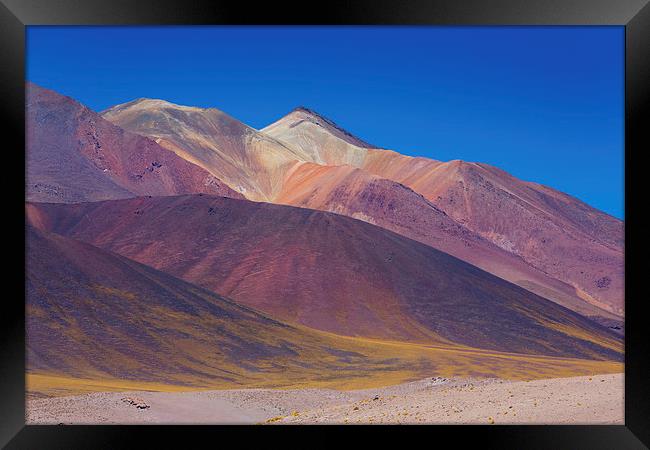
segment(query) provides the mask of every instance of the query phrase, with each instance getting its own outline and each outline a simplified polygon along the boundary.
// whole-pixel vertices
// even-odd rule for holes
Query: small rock
[[[146,403],[143,399],[135,397],[126,397],[121,399],[122,401],[139,409],[146,409],[150,408],[150,405],[146,404]]]

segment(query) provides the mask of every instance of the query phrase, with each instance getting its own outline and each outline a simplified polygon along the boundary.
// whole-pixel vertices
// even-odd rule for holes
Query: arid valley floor
[[[381,388],[345,391],[326,389],[273,390],[259,389],[182,392],[161,392],[141,391],[105,392],[45,399],[29,399],[28,404],[28,424],[212,424],[216,423],[239,424],[477,424],[481,425],[518,424],[622,424],[624,420],[624,378],[622,373],[590,376],[528,381],[508,381],[496,379],[447,378],[437,377]]]

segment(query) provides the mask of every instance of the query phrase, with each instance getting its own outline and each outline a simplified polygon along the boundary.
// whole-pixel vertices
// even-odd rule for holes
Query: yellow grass
[[[336,335],[330,333],[318,332],[320,342],[327,342],[332,349],[362,354],[360,362],[353,363],[339,362],[336,356],[323,356],[322,352],[308,350],[297,357],[274,358],[266,363],[262,362],[257,364],[258,371],[248,371],[232,366],[226,367],[238,376],[234,382],[221,379],[200,379],[180,373],[169,378],[169,384],[143,380],[110,379],[100,375],[75,378],[52,373],[27,373],[27,391],[35,395],[58,396],[71,395],[101,391],[121,391],[138,390],[171,392],[214,389],[269,388],[281,389],[300,388],[329,388],[347,390],[381,387],[415,380],[431,376],[497,377],[502,379],[525,380],[555,378],[623,372],[624,366],[620,362],[598,361],[505,353],[444,344],[437,346]],[[303,368],[295,364],[296,360],[307,363],[307,367]]]
[[[61,396],[83,394],[95,392],[146,391],[177,392],[191,390],[184,386],[169,384],[163,384],[143,381],[139,381],[108,379],[91,379],[75,378],[48,374],[36,373],[26,373],[26,386],[29,393],[39,394],[49,396]]]

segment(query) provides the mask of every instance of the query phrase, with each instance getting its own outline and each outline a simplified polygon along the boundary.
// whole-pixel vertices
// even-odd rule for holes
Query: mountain
[[[584,301],[576,295],[573,287],[550,276],[532,267],[519,257],[461,225],[426,198],[400,183],[385,179],[348,165],[329,166],[300,162],[295,164],[287,171],[282,189],[274,199],[274,203],[332,212],[365,221],[428,245],[463,260],[492,274],[521,286],[528,290],[585,315],[613,319],[617,317]]]
[[[166,372],[200,377],[202,371],[208,371],[219,380],[229,380],[233,374],[227,370],[257,365],[261,361],[294,355],[295,342],[305,341],[304,333],[228,301],[212,293],[135,262],[77,241],[45,232],[30,225],[27,230],[27,345],[29,370],[88,376],[99,373],[117,378],[156,379]]]
[[[170,389],[305,386],[357,388],[387,385],[437,374],[443,376],[498,376],[504,378],[525,379],[621,371],[621,363],[495,353],[463,347],[437,347],[346,338],[280,322],[208,291],[136,262],[87,244],[42,230],[36,222],[27,225],[26,312],[27,387],[31,395],[64,395],[108,389]]]
[[[146,136],[185,159],[200,166],[251,200],[262,201],[269,201],[280,187],[283,171],[286,165],[296,160],[301,160],[306,156],[264,134],[257,131],[217,109],[211,108],[207,109],[173,104],[162,100],[139,99],[134,101],[113,107],[103,112],[102,116],[109,121],[132,132]]]
[[[330,165],[346,164],[411,188],[455,221],[505,250],[519,257],[538,270],[572,286],[576,295],[589,304],[605,309],[619,316],[624,314],[623,222],[591,207],[573,197],[539,184],[522,181],[499,169],[485,164],[460,161],[441,162],[419,157],[410,157],[388,150],[372,149],[365,145],[359,145],[324,126],[319,115],[302,111],[289,114],[260,131],[312,156],[311,162]]]
[[[397,164],[388,164],[391,174],[378,163],[381,158],[371,154],[365,170],[390,177],[415,189],[459,223],[514,254],[545,273],[574,286],[578,295],[589,303],[620,315],[624,315],[624,231],[623,222],[595,209],[572,197],[542,185],[522,181],[497,168],[484,164],[455,161],[439,164],[425,176],[416,176],[404,168],[401,177],[394,173]],[[420,171],[426,164],[419,163]]]
[[[324,165],[347,165],[358,166],[364,160],[367,149],[373,147],[340,127],[330,120],[307,108],[300,107],[295,109],[280,120],[260,130],[264,134],[275,137],[304,152],[306,157],[302,160]],[[303,130],[309,130],[306,134]]]
[[[166,195],[201,192],[236,197],[242,197],[205,170],[181,158],[145,137],[128,132],[112,124],[76,101],[50,90],[44,89],[32,83],[27,83],[26,90],[26,194],[28,200],[58,202],[72,202],[134,197],[140,195]]]
[[[214,108],[207,109],[176,105],[160,100],[141,99],[113,107],[102,113],[104,118],[135,133],[147,136],[186,159],[200,165],[249,199],[334,212],[373,223],[451,254],[494,274],[585,315],[616,319],[616,315],[602,309],[605,305],[586,302],[569,281],[557,279],[546,272],[532,266],[488,235],[481,236],[460,224],[432,201],[402,183],[361,168],[372,155],[393,154],[387,150],[375,150],[368,144],[353,136],[329,120],[305,108],[298,108],[283,119],[259,132]]]
[[[379,227],[340,215],[305,209],[202,195],[144,198],[67,205],[57,204],[28,204],[29,219],[41,228],[98,246],[201,286],[285,321],[343,335],[434,344],[460,345],[500,351],[554,356],[617,360],[622,357],[622,345],[619,337],[605,328],[569,310],[442,252]]]

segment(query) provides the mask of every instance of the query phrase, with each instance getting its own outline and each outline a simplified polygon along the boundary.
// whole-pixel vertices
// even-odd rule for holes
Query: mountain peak
[[[128,102],[113,106],[101,112],[100,114],[105,115],[131,109],[138,110],[172,109],[192,111],[201,111],[204,109],[197,107],[180,105],[161,99],[141,97]]]
[[[302,105],[299,105],[286,115],[277,121],[261,130],[268,131],[274,128],[285,126],[291,128],[298,126],[303,122],[307,122],[321,127],[331,134],[345,141],[350,144],[363,148],[379,148],[370,144],[355,136],[337,124],[332,120],[319,113],[314,110]]]
[[[304,113],[315,117],[320,118],[327,120],[326,118],[317,112],[305,106],[301,105],[295,107],[289,114],[296,112]]]

